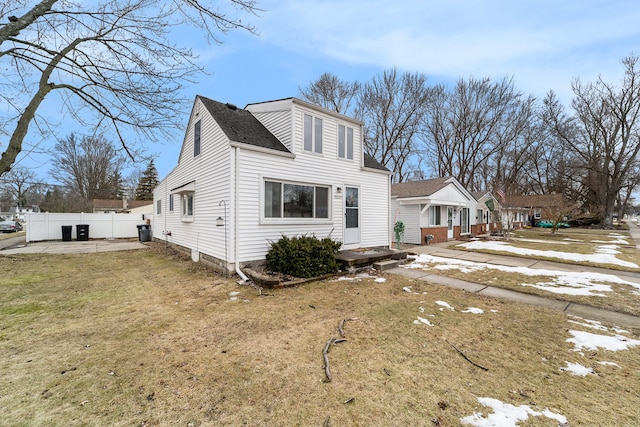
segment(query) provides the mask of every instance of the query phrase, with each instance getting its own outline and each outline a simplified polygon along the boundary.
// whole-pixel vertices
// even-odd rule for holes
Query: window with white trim
[[[541,219],[541,208],[535,208],[534,213],[534,218],[537,219]]]
[[[460,220],[461,230],[461,234],[465,234],[470,232],[470,212],[469,208],[462,208],[461,211]]]
[[[300,183],[287,183],[265,180],[264,185],[264,218],[296,218],[329,219],[329,187],[304,184]]]
[[[173,194],[171,194],[167,197],[169,197],[169,212],[173,212],[174,210],[174,203]]]
[[[201,120],[199,120],[195,123],[194,128],[194,157],[198,156],[201,152]]]
[[[194,192],[185,192],[181,194],[181,217],[184,219],[193,219],[194,213]]]
[[[441,225],[441,206],[437,205],[437,206],[433,205],[429,207],[429,215],[428,213],[429,221],[429,225],[432,226]]]
[[[308,114],[304,114],[303,137],[303,147],[305,151],[314,152],[320,154],[322,153],[323,135],[323,119]]]
[[[156,214],[161,215],[162,213],[162,200],[157,200],[156,205]]]
[[[354,142],[354,128],[338,125],[338,157],[344,159],[353,160]]]

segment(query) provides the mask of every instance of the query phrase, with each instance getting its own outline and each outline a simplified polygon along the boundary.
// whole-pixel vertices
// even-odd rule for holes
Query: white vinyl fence
[[[26,236],[26,242],[57,240],[62,240],[62,226],[72,226],[71,240],[77,240],[77,225],[89,225],[89,239],[110,239],[139,237],[137,225],[145,224],[150,215],[117,213],[27,213]]]

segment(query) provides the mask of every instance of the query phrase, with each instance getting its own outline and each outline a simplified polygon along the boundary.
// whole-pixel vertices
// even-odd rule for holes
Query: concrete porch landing
[[[369,248],[363,248],[348,250],[341,250],[336,256],[336,260],[342,265],[344,270],[351,270],[387,260],[401,261],[406,259],[408,253],[404,251],[387,248],[377,247],[373,247]]]

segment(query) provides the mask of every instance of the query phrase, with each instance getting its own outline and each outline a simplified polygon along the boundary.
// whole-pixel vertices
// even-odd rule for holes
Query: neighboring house
[[[16,206],[10,209],[10,213],[14,219],[22,222],[26,221],[27,213],[35,213],[40,212],[39,206],[24,206],[20,207]]]
[[[502,225],[501,220],[501,212],[502,206],[494,195],[488,191],[483,191],[479,192],[471,192],[476,201],[476,210],[475,214],[476,220],[476,224],[471,227],[473,235],[480,235],[492,232],[501,229]]]
[[[404,243],[420,244],[444,242],[457,238],[471,235],[473,227],[476,223],[476,199],[453,177],[442,177],[433,179],[393,184],[391,188],[391,207],[393,215],[391,226],[398,220],[402,220],[405,226]]]
[[[283,236],[314,235],[320,238],[329,237],[343,243],[343,249],[390,246],[389,220],[390,172],[363,151],[363,123],[295,98],[250,104],[244,109],[196,95],[177,165],[154,190],[154,212],[153,237],[189,249],[194,260],[202,259],[236,270],[242,277],[241,265],[263,260],[271,244]]]
[[[546,194],[544,195],[536,195],[508,196],[505,202],[506,207],[502,210],[506,214],[511,215],[511,219],[515,225],[510,228],[518,228],[517,224],[532,226],[539,221],[543,219],[555,220],[560,215],[566,214],[566,202],[562,194]]]
[[[128,200],[125,198],[120,199],[93,199],[92,204],[92,213],[108,213],[112,212],[121,213],[128,213],[133,209],[137,209],[146,206],[153,206],[153,200]],[[152,212],[152,209],[142,209],[145,211]]]

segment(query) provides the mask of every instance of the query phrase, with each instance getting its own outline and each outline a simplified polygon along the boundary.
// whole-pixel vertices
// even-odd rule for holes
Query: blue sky
[[[584,81],[592,81],[600,75],[607,81],[617,83],[622,77],[623,69],[619,61],[633,52],[640,53],[640,4],[635,0],[492,0],[441,1],[429,0],[259,0],[260,16],[239,15],[257,27],[259,36],[236,30],[222,36],[223,45],[210,45],[198,41],[199,33],[193,30],[185,38],[200,56],[200,63],[210,74],[185,89],[185,97],[192,98],[197,94],[243,107],[248,103],[299,96],[299,87],[305,87],[324,72],[329,72],[344,80],[366,82],[384,70],[396,66],[399,70],[425,73],[431,83],[452,83],[461,78],[489,76],[494,79],[513,76],[516,87],[523,92],[541,98],[551,89],[568,105],[571,98],[571,80],[578,77]],[[155,162],[161,179],[176,165],[183,135],[177,132],[175,141],[150,143],[149,149],[158,154]],[[184,124],[188,119],[188,112],[184,113]]]

